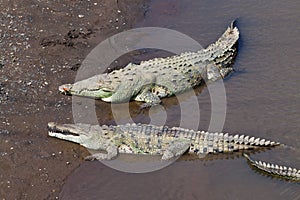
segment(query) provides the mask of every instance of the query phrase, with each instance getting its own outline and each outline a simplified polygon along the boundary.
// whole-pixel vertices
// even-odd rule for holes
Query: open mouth
[[[65,127],[61,125],[57,125],[57,124],[53,122],[49,122],[47,128],[48,126],[48,129],[49,135],[54,134],[72,135],[78,136],[74,130],[74,132],[71,130],[75,128],[70,127]]]
[[[48,126],[48,134],[51,136],[63,135],[66,136],[68,135],[77,136],[87,135],[90,131],[90,125],[86,124],[58,124],[54,122],[49,122],[47,128]]]

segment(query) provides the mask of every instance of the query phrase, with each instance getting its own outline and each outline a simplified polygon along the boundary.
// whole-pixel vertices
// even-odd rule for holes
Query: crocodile
[[[151,155],[162,155],[161,160],[169,160],[180,156],[185,153],[197,155],[202,158],[207,154],[211,153],[215,154],[220,153],[227,153],[235,151],[253,149],[266,148],[280,145],[280,143],[264,139],[248,136],[236,134],[237,135],[231,135],[227,133],[212,133],[204,131],[197,131],[178,127],[158,126],[146,124],[140,124],[110,125],[111,126],[104,125],[74,124],[59,124],[52,122],[48,122],[48,135],[54,137],[74,142],[79,144],[89,149],[96,150],[103,150],[108,153],[97,153],[87,157],[87,159],[108,160],[114,159],[120,153],[134,154]]]
[[[149,106],[159,104],[162,98],[171,96],[193,88],[203,83],[209,83],[223,78],[233,70],[232,66],[237,53],[237,42],[239,38],[239,31],[232,21],[231,24],[217,41],[206,48],[195,52],[186,52],[166,58],[157,58],[140,62],[140,64],[130,63],[123,68],[109,73],[99,74],[72,84],[66,84],[59,86],[59,91],[64,94],[69,95],[74,95],[88,97],[99,99],[106,102],[117,103],[127,102],[131,100],[140,101]]]
[[[178,127],[158,126],[147,124],[140,124],[111,125],[109,126],[105,125],[73,124],[58,124],[54,122],[48,122],[48,134],[49,136],[77,143],[91,150],[102,150],[108,153],[95,153],[85,158],[87,160],[111,160],[117,157],[118,153],[149,155],[160,155],[162,160],[168,160],[177,158],[186,153],[192,155],[196,155],[200,158],[204,158],[208,154],[230,153],[236,151],[251,150],[261,150],[264,148],[269,148],[281,145],[279,142],[271,141],[266,139],[250,136],[237,134],[233,135],[226,133],[212,133],[204,131],[197,131]],[[253,160],[248,154],[243,153],[243,155],[253,167],[261,172],[290,181],[300,181],[300,170],[293,168],[265,162]]]

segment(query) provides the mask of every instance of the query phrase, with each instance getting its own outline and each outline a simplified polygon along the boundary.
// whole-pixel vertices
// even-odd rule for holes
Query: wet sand
[[[57,92],[58,85],[75,80],[76,72],[85,56],[101,41],[112,35],[129,28],[144,16],[144,12],[147,7],[146,1],[38,1],[20,2],[16,0],[10,1],[1,1],[0,64],[0,199],[53,199],[57,198],[63,184],[69,174],[83,162],[82,158],[88,154],[87,150],[79,146],[51,139],[47,135],[47,125],[48,121],[67,122],[72,122],[71,98],[62,95]]]

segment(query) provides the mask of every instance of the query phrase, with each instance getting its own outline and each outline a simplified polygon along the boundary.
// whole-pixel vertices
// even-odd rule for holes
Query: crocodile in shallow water
[[[239,31],[232,23],[218,40],[204,49],[194,52],[187,52],[170,57],[162,58],[157,58],[136,64],[130,63],[124,68],[119,70],[115,70],[109,73],[96,75],[87,79],[76,82],[73,84],[64,84],[59,87],[59,91],[65,94],[90,97],[103,100],[103,101],[115,103],[126,102],[132,99],[138,101],[147,102],[144,104],[150,106],[160,103],[160,98],[171,96],[188,90],[204,82],[207,83],[215,81],[222,78],[232,71],[232,65],[237,52],[237,43],[239,36]]]
[[[223,153],[250,149],[254,149],[279,145],[279,143],[274,141],[242,135],[230,135],[227,133],[211,133],[203,131],[197,131],[176,127],[170,128],[166,126],[160,126],[141,124],[130,124],[113,126],[101,125],[103,126],[84,124],[57,124],[53,122],[48,123],[49,135],[50,136],[78,143],[86,148],[96,150],[103,150],[107,151],[107,154],[101,153],[93,155],[90,158],[111,160],[116,157],[118,153],[140,154],[149,155],[162,155],[162,159],[165,160],[171,159],[181,155],[187,152],[190,154],[196,154],[202,157],[209,153]]]
[[[202,158],[209,153],[217,154],[218,153],[228,153],[243,150],[268,148],[280,145],[280,143],[260,138],[242,135],[231,135],[227,133],[211,133],[203,131],[197,131],[176,127],[159,126],[142,124],[131,124],[112,126],[103,125],[75,124],[57,124],[53,122],[48,122],[48,134],[53,137],[77,143],[91,150],[103,150],[108,153],[97,153],[85,158],[88,160],[96,159],[101,160],[110,160],[115,158],[120,153],[150,155],[161,155],[163,160],[167,160],[175,158],[185,153],[197,155]],[[253,160],[246,153],[244,155],[253,167],[273,176],[281,177],[287,180],[296,181],[300,181],[300,170],[284,166]]]

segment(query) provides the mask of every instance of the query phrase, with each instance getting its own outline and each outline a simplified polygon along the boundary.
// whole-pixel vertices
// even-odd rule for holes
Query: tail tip
[[[237,18],[233,20],[232,21],[230,25],[230,27],[232,30],[235,26],[236,28],[236,23],[238,18]]]

